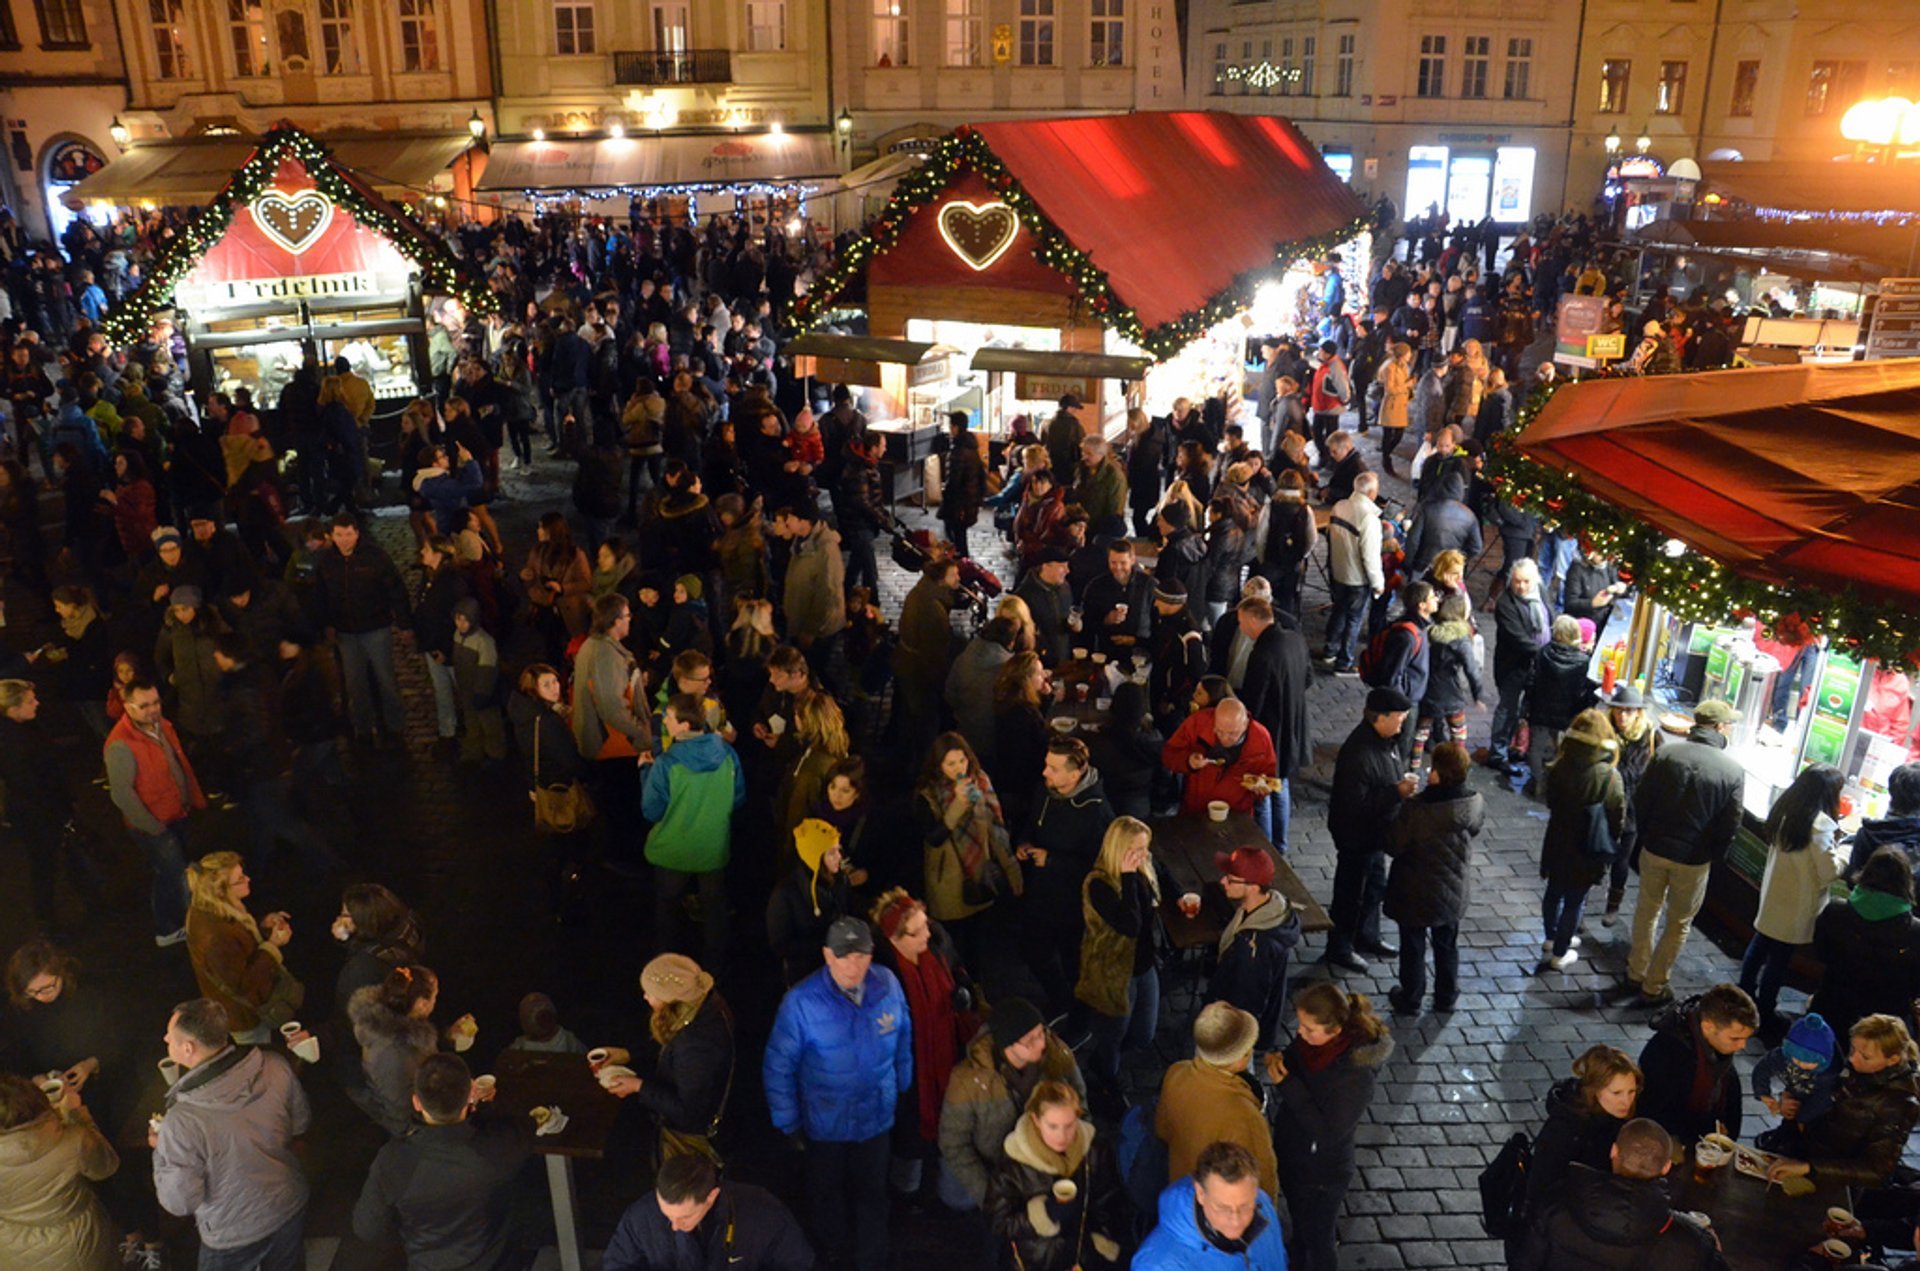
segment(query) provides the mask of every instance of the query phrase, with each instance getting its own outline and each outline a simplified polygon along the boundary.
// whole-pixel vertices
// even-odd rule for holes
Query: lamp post
[[[477,144],[484,144],[488,127],[476,108],[472,112],[467,122],[467,127],[472,140]]]
[[[1610,156],[1617,155],[1621,147],[1621,138],[1616,126],[1607,135],[1603,143],[1606,153]]]
[[[1637,152],[1643,155],[1649,152],[1652,145],[1652,140],[1647,129],[1644,125],[1635,142]]]
[[[109,126],[109,134],[115,145],[124,150],[128,147],[131,141],[131,131],[116,114],[112,119]]]

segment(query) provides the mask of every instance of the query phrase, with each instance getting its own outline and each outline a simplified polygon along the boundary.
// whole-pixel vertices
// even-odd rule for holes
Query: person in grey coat
[[[1426,988],[1426,947],[1431,937],[1434,957],[1434,1009],[1443,1012],[1452,1009],[1458,997],[1458,930],[1470,902],[1473,842],[1485,825],[1485,805],[1481,794],[1466,787],[1472,760],[1462,743],[1450,740],[1433,749],[1431,777],[1424,791],[1400,804],[1386,842],[1392,861],[1382,912],[1397,923],[1400,936],[1400,983],[1388,996],[1397,1013],[1419,1013]]]
[[[171,1015],[165,1035],[169,1058],[183,1073],[166,1092],[164,1117],[150,1134],[157,1199],[170,1214],[194,1219],[202,1247],[199,1265],[204,1271],[295,1271],[305,1266],[303,1235],[309,1187],[291,1143],[307,1131],[311,1119],[307,1099],[288,1062],[276,1052],[232,1045],[227,1013],[217,1002],[202,998],[179,1004]]]
[[[579,756],[592,762],[593,795],[608,825],[630,825],[639,819],[640,793],[636,756],[650,752],[653,746],[649,714],[642,699],[634,656],[624,643],[632,623],[631,611],[626,597],[611,593],[594,602],[589,634],[574,656],[571,722]]]
[[[956,722],[957,729],[970,743],[984,766],[992,766],[995,733],[994,684],[1000,670],[1011,658],[1017,631],[1014,621],[1006,617],[997,617],[984,624],[953,661],[945,683],[944,698]]]

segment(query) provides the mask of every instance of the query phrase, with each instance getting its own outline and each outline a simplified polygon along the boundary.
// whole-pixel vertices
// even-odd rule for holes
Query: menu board
[[[1920,356],[1920,279],[1881,279],[1879,296],[1865,344],[1865,356],[1868,360]]]
[[[1802,757],[1804,762],[1840,765],[1843,759],[1861,685],[1861,662],[1838,652],[1831,652],[1824,660],[1824,667],[1813,696],[1812,713]]]

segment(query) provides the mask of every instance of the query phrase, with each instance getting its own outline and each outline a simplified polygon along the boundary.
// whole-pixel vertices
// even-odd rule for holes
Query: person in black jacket
[[[1527,684],[1526,713],[1530,736],[1527,758],[1531,776],[1526,793],[1544,800],[1546,768],[1556,752],[1560,734],[1571,725],[1574,718],[1597,701],[1598,686],[1588,675],[1590,657],[1582,646],[1580,630],[1575,620],[1564,615],[1552,620],[1550,641],[1537,652]]]
[[[1152,786],[1161,769],[1160,754],[1165,740],[1149,716],[1147,691],[1141,686],[1128,680],[1114,690],[1105,726],[1089,739],[1090,754],[1102,776],[1108,799],[1116,815],[1128,815],[1145,821],[1151,818]]]
[[[1431,936],[1434,965],[1434,1008],[1441,1013],[1453,1009],[1458,995],[1458,930],[1469,904],[1473,841],[1485,826],[1484,799],[1466,786],[1471,761],[1463,745],[1450,741],[1434,749],[1431,780],[1418,795],[1401,803],[1386,846],[1393,859],[1382,911],[1396,922],[1401,936],[1400,983],[1388,996],[1396,1012],[1418,1014],[1426,991],[1426,948]]]
[[[1276,775],[1284,779],[1281,788],[1268,799],[1255,805],[1256,820],[1283,856],[1288,852],[1293,774],[1312,763],[1312,738],[1305,697],[1312,682],[1311,661],[1304,637],[1265,600],[1251,596],[1238,605],[1234,624],[1222,623],[1213,634],[1209,662],[1212,669],[1223,676],[1246,705],[1249,717],[1267,730],[1276,750]]]
[[[1405,584],[1400,591],[1401,613],[1385,630],[1382,655],[1368,682],[1375,685],[1390,687],[1418,705],[1425,697],[1431,674],[1432,643],[1428,630],[1439,599],[1437,589],[1422,579]],[[1411,760],[1416,729],[1410,719],[1398,740],[1402,756]]]
[[[1867,1015],[1881,1013],[1904,1016],[1920,993],[1920,921],[1911,913],[1915,897],[1914,872],[1907,856],[1898,846],[1882,846],[1864,863],[1847,902],[1828,904],[1815,922],[1814,952],[1824,966],[1822,980],[1810,1004],[1839,1034]]]
[[[662,954],[647,963],[639,982],[651,1013],[648,1032],[660,1049],[652,1076],[615,1076],[605,1087],[618,1098],[631,1098],[658,1121],[659,1154],[669,1162],[676,1158],[715,1159],[711,1139],[723,1119],[735,1074],[736,1055],[732,1015],[726,1001],[715,991],[713,978],[692,959],[680,954]]]
[[[1884,818],[1863,820],[1852,841],[1849,859],[1845,874],[1850,879],[1856,879],[1870,857],[1882,846],[1896,846],[1908,859],[1910,864],[1920,862],[1920,763],[1906,763],[1895,768],[1887,779],[1889,805]]]
[[[1023,959],[1045,991],[1049,1006],[1058,1013],[1070,1007],[1084,928],[1081,883],[1097,861],[1106,826],[1114,819],[1097,769],[1092,767],[1087,746],[1076,737],[1056,735],[1048,741],[1038,789],[1015,835],[1015,857],[1023,868],[1024,892],[1020,902]]]
[[[315,599],[317,622],[336,641],[355,737],[378,739],[380,726],[395,746],[403,734],[405,714],[393,660],[392,626],[408,620],[410,608],[405,586],[391,559],[375,544],[363,541],[357,517],[344,511],[333,518],[330,533],[331,544],[317,562]],[[381,718],[377,723],[374,714],[376,693]]]
[[[1135,408],[1129,411],[1125,465],[1130,509],[1135,533],[1143,538],[1149,536],[1153,528],[1153,514],[1162,488],[1163,472],[1167,465],[1166,442],[1169,431],[1164,422],[1149,418],[1144,411]]]
[[[1005,1155],[994,1165],[984,1208],[995,1235],[1012,1246],[1015,1265],[1028,1271],[1098,1271],[1125,1265],[1121,1242],[1131,1234],[1126,1200],[1111,1147],[1084,1115],[1077,1091],[1064,1082],[1044,1081],[1035,1086],[1004,1145]]]
[[[1156,519],[1156,529],[1163,542],[1152,576],[1157,583],[1178,580],[1187,588],[1189,612],[1198,628],[1209,628],[1206,600],[1209,592],[1207,583],[1206,542],[1188,523],[1189,514],[1185,505],[1177,501],[1168,503],[1160,509]]]
[[[1218,959],[1207,985],[1205,1002],[1224,1001],[1252,1015],[1259,1023],[1264,1044],[1278,1044],[1285,1021],[1291,951],[1298,945],[1302,932],[1300,918],[1286,898],[1271,888],[1276,871],[1273,857],[1260,846],[1215,853],[1215,866],[1221,871],[1220,885],[1233,909],[1218,943]]]
[[[894,525],[878,464],[885,451],[885,436],[879,433],[869,433],[866,444],[848,443],[835,502],[842,541],[847,553],[845,584],[848,589],[865,584],[877,595],[879,588],[878,568],[874,548],[876,536],[891,531]]]
[[[249,833],[248,861],[265,877],[281,843],[292,845],[307,869],[325,873],[343,865],[317,827],[294,811],[290,770],[293,757],[280,724],[280,684],[271,665],[255,658],[242,638],[229,632],[215,638],[211,659],[219,674],[217,693],[226,727],[221,740],[227,751],[225,767]]]
[[[659,1171],[654,1192],[634,1203],[622,1217],[601,1263],[603,1271],[680,1271],[689,1265],[704,1271],[812,1271],[815,1255],[794,1217],[774,1196],[759,1187],[733,1182],[721,1183],[715,1162],[703,1156],[681,1156],[668,1161]]]
[[[1152,594],[1152,628],[1148,649],[1150,656],[1149,698],[1156,728],[1169,737],[1190,712],[1194,690],[1208,671],[1207,642],[1193,625],[1187,606],[1184,585],[1176,582],[1155,585]]]
[[[941,489],[940,521],[958,556],[969,557],[967,532],[977,521],[986,492],[985,471],[978,442],[971,429],[968,413],[954,410],[948,417],[949,436]]]
[[[1248,513],[1241,502],[1229,496],[1217,495],[1208,507],[1208,521],[1203,538],[1205,547],[1201,573],[1206,585],[1205,604],[1209,627],[1217,625],[1228,607],[1239,599],[1241,575],[1252,557],[1253,541]]]
[[[1533,1145],[1532,1166],[1526,1181],[1526,1212],[1530,1221],[1539,1216],[1563,1183],[1571,1166],[1582,1165],[1595,1170],[1609,1169],[1612,1149],[1620,1130],[1633,1117],[1644,1079],[1638,1065],[1624,1052],[1612,1046],[1595,1045],[1575,1059],[1571,1077],[1556,1083],[1546,1097],[1547,1118]]]
[[[1700,995],[1674,1004],[1653,1017],[1653,1034],[1638,1059],[1644,1078],[1638,1110],[1685,1143],[1717,1130],[1737,1140],[1741,1133],[1742,1093],[1732,1057],[1740,1053],[1759,1027],[1758,1010],[1751,998],[1735,984],[1720,984]]]
[[[1361,953],[1387,958],[1397,957],[1400,950],[1383,942],[1378,922],[1388,880],[1384,847],[1401,803],[1416,792],[1416,777],[1406,772],[1398,740],[1413,704],[1406,696],[1386,687],[1369,691],[1364,718],[1345,739],[1336,760],[1330,800],[1329,826],[1337,855],[1331,907],[1332,928],[1323,960],[1333,966],[1364,973],[1368,965]]]
[[[1255,565],[1255,572],[1267,579],[1273,587],[1273,602],[1276,609],[1292,615],[1297,620],[1300,616],[1300,593],[1308,562],[1319,537],[1312,508],[1308,505],[1306,480],[1297,469],[1289,467],[1277,473],[1275,493],[1268,511],[1268,526],[1263,556]]]
[[[420,546],[419,561],[425,576],[425,588],[412,612],[412,625],[416,647],[424,659],[435,701],[437,735],[442,742],[450,742],[459,736],[459,720],[453,667],[454,607],[471,593],[466,580],[456,564],[454,544],[448,535],[433,535]]]
[[[1660,1126],[1644,1118],[1627,1122],[1610,1151],[1610,1173],[1578,1163],[1570,1168],[1561,1191],[1539,1215],[1510,1264],[1512,1271],[1553,1271],[1574,1267],[1636,1267],[1646,1271],[1725,1271],[1727,1264],[1712,1233],[1687,1215],[1674,1212],[1664,1178],[1673,1167],[1673,1141]]]
[[[1605,631],[1616,596],[1624,589],[1618,581],[1618,570],[1600,551],[1590,549],[1578,556],[1568,567],[1563,577],[1561,596],[1561,613],[1576,619],[1588,619],[1594,623],[1596,637]]]
[[[96,867],[67,833],[74,807],[56,751],[36,720],[41,706],[34,685],[25,679],[0,680],[0,783],[4,783],[7,818],[27,857],[33,913],[41,925],[54,926],[57,916],[57,877],[64,860],[71,883],[92,903],[98,900],[101,882]]]
[[[844,867],[838,833],[829,823],[810,817],[800,821],[794,832],[793,850],[799,860],[771,894],[765,917],[770,948],[781,960],[785,983],[789,988],[819,968],[827,931],[834,921],[853,912],[852,884]]]
[[[1121,537],[1108,544],[1107,573],[1090,581],[1081,600],[1083,613],[1082,630],[1074,643],[1123,657],[1141,641],[1150,637],[1156,583],[1169,580],[1157,572],[1152,578],[1138,566],[1131,540]],[[1191,583],[1182,577],[1181,586],[1191,588]]]
[[[1492,719],[1486,763],[1500,772],[1508,770],[1510,762],[1525,757],[1510,755],[1509,747],[1524,715],[1525,695],[1531,683],[1536,655],[1550,638],[1551,617],[1542,598],[1538,567],[1529,554],[1515,562],[1509,579],[1494,608],[1495,632],[1493,671],[1497,700]]]
[[[514,1177],[533,1152],[533,1124],[526,1117],[493,1117],[483,1108],[491,1093],[477,1093],[465,1062],[456,1054],[436,1053],[422,1060],[414,1078],[413,1104],[426,1123],[387,1143],[375,1158],[352,1215],[355,1236],[375,1244],[398,1236],[407,1253],[409,1271],[494,1271],[519,1264],[520,1254],[509,1221],[509,1200]],[[477,1096],[483,1110],[470,1117]]]

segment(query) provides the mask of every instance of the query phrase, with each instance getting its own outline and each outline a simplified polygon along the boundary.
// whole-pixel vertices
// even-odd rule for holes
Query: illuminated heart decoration
[[[291,253],[300,254],[316,243],[330,224],[334,214],[334,204],[318,190],[309,189],[292,195],[269,189],[257,197],[250,208],[254,221],[267,236]]]
[[[975,271],[986,271],[1012,246],[1020,227],[1017,215],[1006,203],[997,201],[981,204],[957,200],[942,205],[937,220],[939,231],[950,249]]]

